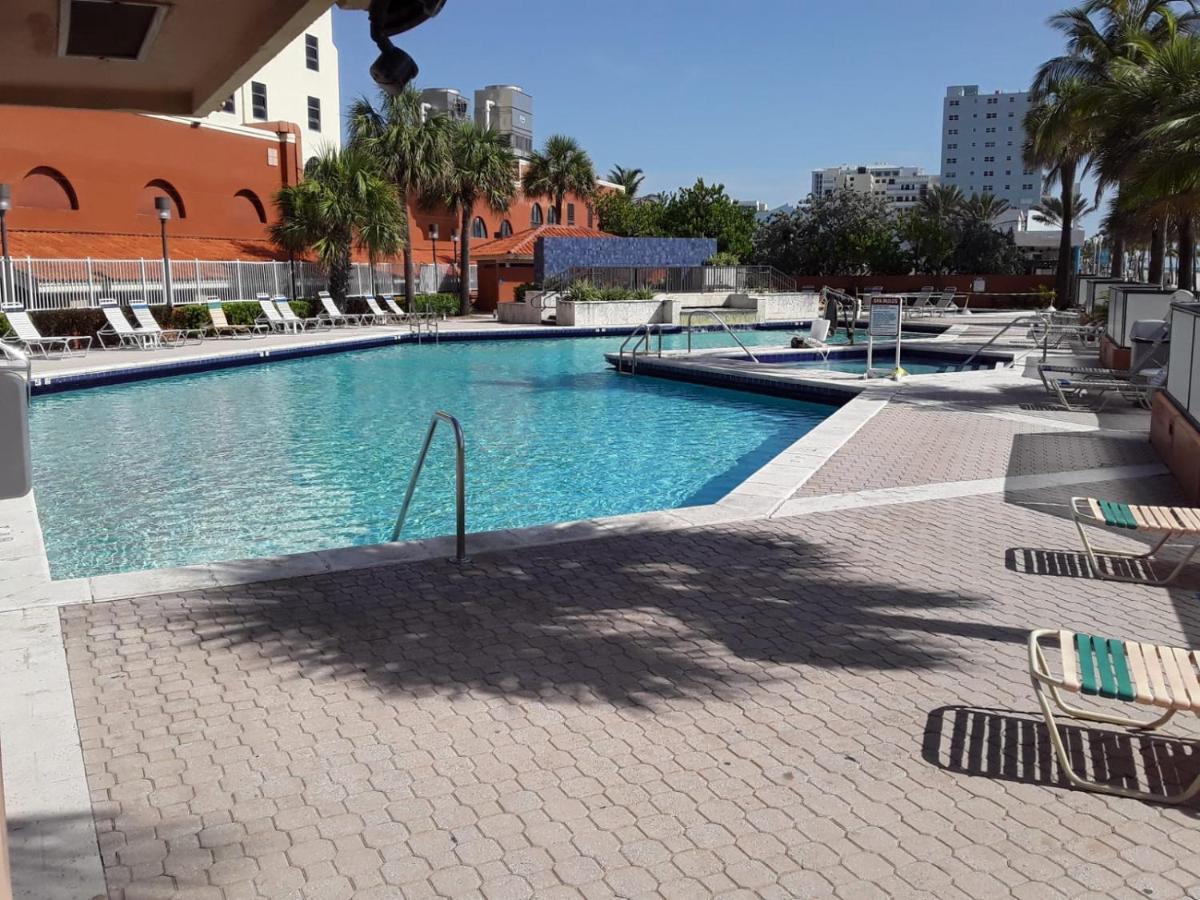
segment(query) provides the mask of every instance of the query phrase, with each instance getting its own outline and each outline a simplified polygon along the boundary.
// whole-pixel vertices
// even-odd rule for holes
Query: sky
[[[1069,4],[1062,0],[857,0],[853,3],[818,3],[811,0],[516,0],[448,0],[440,16],[395,39],[421,66],[417,87],[454,87],[473,101],[473,90],[488,84],[514,83],[533,96],[535,145],[554,132],[572,135],[588,150],[601,177],[615,164],[646,170],[643,192],[675,189],[701,178],[723,184],[736,199],[764,201],[772,207],[801,200],[809,191],[812,169],[842,164],[895,163],[938,172],[942,102],[948,84],[979,84],[981,91],[1026,89],[1038,63],[1062,51],[1062,38],[1045,24],[1048,16]],[[367,69],[378,54],[367,33],[366,13],[335,10],[335,41],[339,47],[342,101],[377,93]]]

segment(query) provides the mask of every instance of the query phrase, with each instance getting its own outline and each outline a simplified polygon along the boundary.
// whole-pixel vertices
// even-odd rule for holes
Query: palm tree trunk
[[[406,244],[403,251],[405,306],[405,310],[413,311],[415,307],[416,286],[414,282],[415,276],[415,270],[411,244]]]
[[[460,273],[460,300],[459,315],[464,316],[468,315],[470,307],[470,282],[469,275],[470,253],[470,231],[472,206],[464,204],[462,208],[460,231],[460,259],[459,263]]]
[[[556,224],[561,225],[565,224],[563,217],[563,210],[564,200],[563,196],[557,196],[555,199]]]
[[[1150,238],[1148,281],[1156,285],[1161,286],[1163,282],[1166,236],[1165,221],[1160,218],[1153,221]]]
[[[1196,260],[1195,245],[1195,221],[1192,214],[1181,215],[1178,225],[1179,233],[1179,287],[1189,291],[1195,291],[1195,264]]]
[[[1110,277],[1120,279],[1124,279],[1124,268],[1125,246],[1124,239],[1119,237],[1113,236],[1111,243]]]
[[[1073,214],[1076,166],[1074,160],[1063,161],[1059,175],[1061,186],[1062,214],[1060,242],[1056,275],[1056,303],[1059,308],[1066,308],[1070,303],[1074,257],[1072,244]]]

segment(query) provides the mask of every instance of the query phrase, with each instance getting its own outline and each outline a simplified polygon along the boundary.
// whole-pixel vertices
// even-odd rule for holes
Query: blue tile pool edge
[[[391,334],[339,340],[335,343],[316,344],[254,350],[211,357],[196,357],[173,361],[165,359],[97,371],[34,376],[31,387],[34,396],[209,371],[248,366],[307,357],[357,351],[401,344],[423,345],[432,341],[429,337],[403,333]],[[451,343],[484,341],[537,340],[631,335],[639,326],[573,327],[540,326],[535,328],[506,330],[497,332],[449,331],[441,334],[438,342]],[[789,330],[811,325],[811,319],[786,322],[757,323],[742,327],[734,326],[735,330]],[[662,329],[663,334],[679,334],[685,330],[679,325],[665,325]],[[696,326],[693,330],[703,332],[721,330],[719,326]]]

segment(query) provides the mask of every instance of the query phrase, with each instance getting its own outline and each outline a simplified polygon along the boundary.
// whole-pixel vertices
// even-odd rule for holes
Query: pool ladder
[[[720,315],[709,309],[697,309],[684,312],[682,317],[686,320],[687,343],[687,351],[690,356],[692,349],[691,341],[692,333],[692,321],[696,315],[704,315],[710,317],[716,321],[724,331],[728,333],[747,356],[756,363],[760,362],[757,358],[740,339]]]
[[[654,334],[658,336],[657,349],[657,356],[662,357],[662,338],[664,323],[648,321],[637,327],[625,340],[620,347],[617,371],[622,374],[635,375],[639,350],[643,347],[646,354],[651,353],[651,339]],[[627,348],[631,341],[635,343],[629,348],[630,360],[628,372],[624,364]]]
[[[461,424],[454,416],[439,410],[433,416],[422,448],[412,473],[404,499],[391,536],[391,542],[399,541],[417,484],[439,423],[445,422],[453,429],[456,451],[456,553],[449,561],[460,565],[469,562],[466,552],[466,504],[465,481],[466,456],[465,439]]]

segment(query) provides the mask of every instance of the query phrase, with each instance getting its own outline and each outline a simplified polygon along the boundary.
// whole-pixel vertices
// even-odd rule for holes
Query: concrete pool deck
[[[761,512],[706,523],[675,518],[682,511],[557,527],[522,543],[517,531],[471,552],[475,563],[460,571],[437,558],[377,559],[371,568],[327,568],[249,584],[161,584],[148,596],[54,598],[0,614],[7,689],[0,693],[0,723],[18,897],[210,897],[843,896],[1186,896],[1200,881],[1200,845],[1193,808],[1170,809],[1066,789],[1034,709],[1023,660],[1026,629],[1059,626],[1180,645],[1200,645],[1199,566],[1172,590],[1093,581],[1082,567],[1065,501],[1075,492],[1167,504],[1177,491],[1146,442],[1148,415],[1116,405],[1101,414],[1055,411],[1038,383],[1010,370],[929,377],[856,402],[864,413],[805,461],[760,482]],[[1182,779],[1197,760],[1167,739],[1107,740],[1102,730],[1071,723],[1068,738],[1085,758],[1137,781]],[[2,570],[39,578],[28,526],[0,544]],[[29,516],[32,505],[0,507],[0,526]],[[30,596],[29,580],[8,591],[8,603]],[[1197,738],[1194,721],[1166,733]]]

